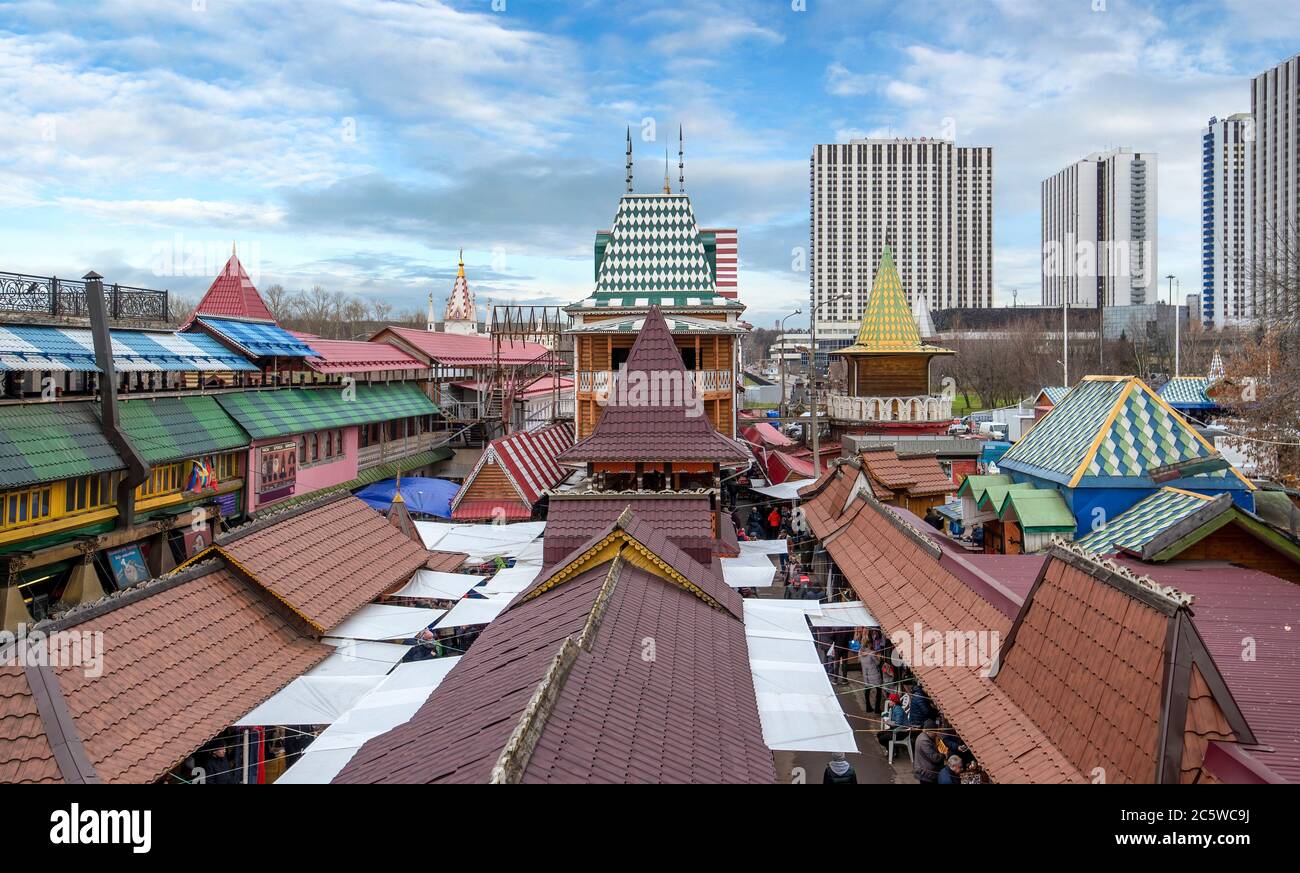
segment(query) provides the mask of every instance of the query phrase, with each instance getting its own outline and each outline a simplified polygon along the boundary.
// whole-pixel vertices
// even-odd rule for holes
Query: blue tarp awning
[[[319,357],[310,346],[276,324],[264,322],[253,322],[206,316],[200,316],[197,321],[220,336],[256,357]]]
[[[460,488],[460,484],[447,480],[424,477],[404,477],[401,481],[401,493],[408,510],[413,513],[430,515],[442,518],[451,518],[451,501]],[[397,487],[395,479],[388,479],[369,485],[357,492],[356,496],[378,511],[387,512],[391,506]]]

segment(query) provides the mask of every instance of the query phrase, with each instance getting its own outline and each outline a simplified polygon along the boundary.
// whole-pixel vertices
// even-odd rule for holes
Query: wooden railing
[[[856,397],[844,395],[832,395],[827,398],[827,408],[831,418],[843,421],[865,421],[940,422],[952,419],[952,399],[940,396],[886,397]]]
[[[374,445],[361,447],[358,452],[358,469],[363,470],[375,466],[408,457],[433,448],[446,442],[448,434],[444,432],[430,432],[387,441]]]

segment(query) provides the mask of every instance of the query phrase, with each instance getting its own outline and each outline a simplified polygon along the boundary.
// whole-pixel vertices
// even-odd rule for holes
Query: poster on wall
[[[297,444],[292,442],[258,447],[257,452],[257,475],[256,496],[258,505],[280,499],[293,495],[296,480]]]
[[[115,580],[119,589],[130,587],[147,580],[151,577],[142,552],[139,544],[108,551],[107,557]]]

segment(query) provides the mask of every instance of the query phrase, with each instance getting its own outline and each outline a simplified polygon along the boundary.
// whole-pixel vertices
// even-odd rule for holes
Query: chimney
[[[117,384],[108,319],[104,297],[102,277],[92,270],[84,276],[86,304],[90,320],[97,365],[101,372],[99,386],[102,426],[105,436],[126,464],[128,471],[118,486],[117,503],[119,529],[129,528],[134,525],[135,489],[147,479],[150,469],[121,427],[116,398]]]

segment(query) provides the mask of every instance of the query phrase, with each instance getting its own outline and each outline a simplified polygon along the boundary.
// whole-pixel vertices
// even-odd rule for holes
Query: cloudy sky
[[[742,296],[755,323],[766,325],[807,298],[807,276],[791,269],[792,249],[806,245],[810,146],[865,135],[936,136],[952,118],[959,143],[995,147],[995,276],[998,303],[1038,301],[1039,180],[1093,150],[1119,145],[1160,153],[1160,269],[1191,285],[1197,273],[1198,133],[1209,116],[1250,110],[1248,78],[1300,50],[1300,3],[1290,0],[1135,2],[1128,0],[683,0],[659,3],[648,0],[5,0],[0,5],[0,270],[77,277],[92,267],[114,281],[200,294],[235,242],[259,285],[324,286],[416,308],[431,289],[442,304],[461,248],[480,299],[569,302],[592,288],[592,233],[610,223],[623,188],[624,128],[633,127],[638,191],[661,185],[665,145],[675,153],[677,126],[686,128],[686,184],[702,224],[740,227]]]

